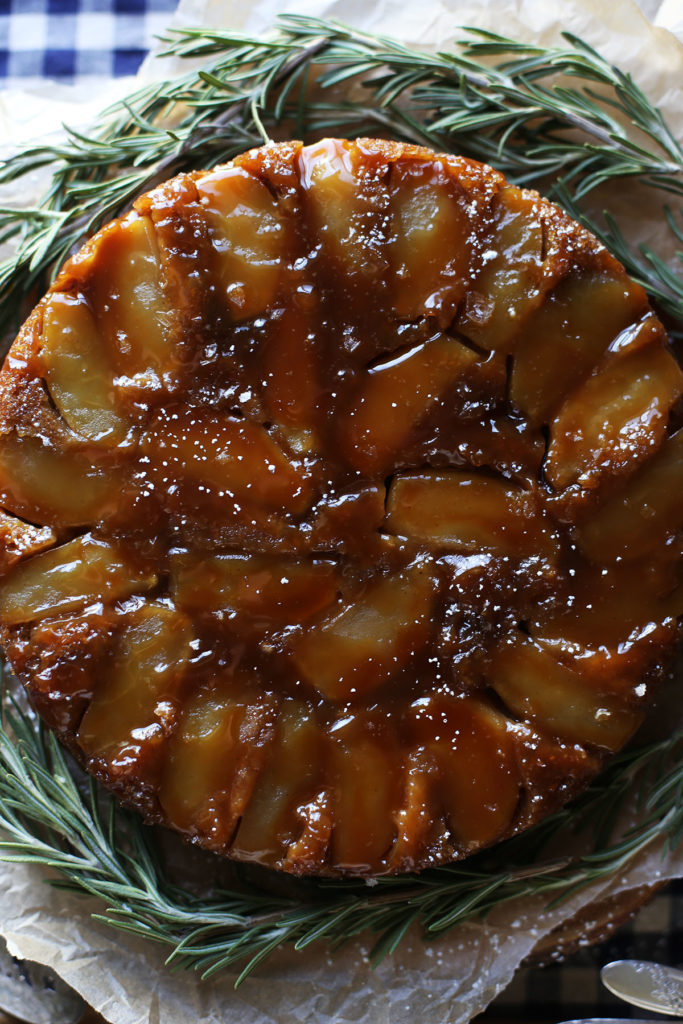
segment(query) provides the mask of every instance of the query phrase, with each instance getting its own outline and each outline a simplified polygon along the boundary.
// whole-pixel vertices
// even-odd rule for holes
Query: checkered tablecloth
[[[508,988],[492,1005],[487,1016],[531,1024],[535,1021],[554,1022],[587,1017],[643,1018],[644,1011],[629,1007],[608,992],[600,983],[600,967],[616,959],[652,960],[673,966],[683,965],[683,879],[672,883],[643,908],[629,924],[619,929],[608,941],[581,950],[563,962],[542,968],[521,970]],[[648,1019],[672,1019],[647,1012]]]
[[[30,85],[48,79],[69,83],[98,78],[134,74],[155,36],[163,32],[178,0],[0,0],[0,86]],[[565,963],[546,968],[521,971],[509,989],[495,1002],[485,1017],[521,1021],[562,1021],[573,1017],[602,1015],[639,1016],[609,995],[599,982],[599,967],[610,960],[628,957],[657,960],[673,965],[683,963],[683,881],[672,884],[641,911],[633,923],[620,930],[608,943],[582,950]]]
[[[25,85],[47,78],[69,83],[86,79],[134,74],[153,41],[166,27],[178,0],[0,0],[0,85]]]

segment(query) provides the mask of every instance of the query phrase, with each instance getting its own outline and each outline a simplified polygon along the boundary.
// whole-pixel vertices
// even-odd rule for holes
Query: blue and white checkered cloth
[[[90,78],[111,78],[135,73],[154,40],[166,28],[178,0],[0,0],[0,86],[20,86],[51,79],[66,83],[81,82]]]

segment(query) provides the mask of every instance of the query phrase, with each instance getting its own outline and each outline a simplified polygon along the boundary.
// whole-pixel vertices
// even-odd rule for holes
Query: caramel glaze
[[[683,463],[680,405],[683,375],[644,293],[592,236],[535,193],[511,187],[491,167],[407,145],[363,139],[268,145],[209,172],[181,175],[139,199],[129,215],[104,227],[63,269],[12,345],[0,379],[0,614],[5,650],[40,713],[86,768],[152,821],[166,823],[203,847],[298,874],[370,875],[419,869],[468,855],[537,821],[579,791],[635,731],[674,646],[683,599],[680,579]]]

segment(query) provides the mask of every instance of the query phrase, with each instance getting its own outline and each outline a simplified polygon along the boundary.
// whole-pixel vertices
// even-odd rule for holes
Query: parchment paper
[[[544,910],[544,899],[525,900],[497,909],[485,921],[464,924],[446,938],[428,947],[414,934],[374,972],[369,969],[361,941],[332,956],[316,948],[299,954],[286,950],[265,964],[235,993],[230,972],[203,984],[193,974],[172,974],[163,966],[164,950],[93,921],[89,915],[102,909],[92,901],[60,892],[42,884],[48,874],[39,868],[20,865],[0,865],[0,929],[14,954],[52,966],[113,1024],[287,1024],[304,1021],[343,1024],[465,1024],[509,982],[517,966],[543,936],[598,898],[683,875],[683,849],[673,856],[651,848],[623,874],[585,890],[551,911]],[[290,0],[286,10],[337,18],[360,27],[389,34],[426,47],[446,48],[460,35],[457,25],[474,25],[543,44],[558,42],[563,29],[572,30],[630,72],[665,113],[679,138],[683,139],[683,3],[679,0],[640,0],[646,15],[630,0],[393,0]],[[103,96],[94,97],[89,86],[87,110],[70,91],[68,110],[57,100],[46,106],[15,93],[0,98],[0,145],[52,131],[59,120],[85,124]],[[224,26],[247,32],[265,31],[285,5],[277,0],[182,0],[173,24]],[[638,221],[630,217],[632,237],[647,240],[661,250],[665,232],[647,209]],[[141,74],[146,77],[169,72],[169,61],[147,60]],[[128,83],[107,85],[108,100],[127,91]],[[621,202],[623,211],[633,211],[633,194],[625,187]],[[20,199],[30,202],[25,183]]]

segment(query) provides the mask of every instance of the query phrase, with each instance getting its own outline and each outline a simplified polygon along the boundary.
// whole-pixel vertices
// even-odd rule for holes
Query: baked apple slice
[[[642,288],[625,278],[619,266],[611,266],[605,260],[606,265],[571,273],[556,286],[536,312],[525,323],[523,335],[516,346],[510,383],[510,399],[533,424],[547,422],[568,394],[592,372],[621,331],[644,315],[647,310],[646,298]]]
[[[536,193],[507,186],[497,196],[496,220],[492,232],[486,236],[487,253],[482,268],[467,294],[463,310],[458,319],[458,330],[484,348],[511,353],[527,319],[543,302],[546,294],[560,275],[562,267],[556,247],[549,243],[552,220],[548,207]]]
[[[382,472],[391,468],[420,423],[432,409],[440,404],[457,381],[465,377],[479,361],[476,353],[455,339],[438,333],[427,341],[379,362],[364,375],[359,393],[344,416],[342,432],[344,451],[351,465],[365,473]]]
[[[237,503],[296,514],[306,511],[310,503],[312,494],[310,477],[297,462],[291,460],[263,426],[240,417],[228,415],[213,415],[205,409],[173,408],[160,413],[142,439],[142,450],[150,461],[151,471],[160,487],[172,496],[185,493],[194,502],[213,499],[215,504],[233,507]],[[183,480],[191,480],[191,487],[181,489]]]
[[[239,167],[227,167],[199,177],[196,186],[208,220],[220,288],[233,320],[241,321],[265,312],[275,299],[281,272],[281,260],[286,244],[286,232],[278,211],[278,205],[265,184]]]
[[[67,543],[35,555],[15,566],[0,582],[0,618],[6,625],[13,625],[82,609],[85,605],[99,601],[110,602],[152,589],[157,581],[157,577],[120,546],[86,534]]]
[[[540,731],[570,742],[618,750],[635,731],[642,720],[642,711],[629,704],[626,693],[615,694],[612,687],[603,688],[597,678],[579,662],[574,666],[568,666],[557,659],[553,653],[527,637],[514,638],[501,645],[491,661],[491,685],[506,706],[522,719],[530,719]]]
[[[411,739],[416,745],[411,773],[419,773],[427,777],[430,795],[429,821],[443,821],[458,848],[474,849],[490,843],[507,831],[519,802],[521,781],[515,753],[513,733],[506,718],[479,699],[468,697],[457,698],[444,694],[435,693],[416,699],[406,712],[405,721]]]
[[[4,512],[0,511],[0,572],[4,575],[18,562],[55,545],[56,537],[53,531],[48,527],[35,526]]]
[[[550,442],[545,465],[546,478],[558,489],[576,484],[591,489],[599,485],[600,481],[625,471],[631,472],[659,447],[665,435],[671,409],[683,392],[683,373],[671,354],[661,343],[661,335],[654,327],[654,352],[647,346],[639,346],[606,359],[601,367],[569,396],[550,426]],[[653,326],[647,332],[652,339]]]
[[[105,338],[122,375],[132,379],[133,391],[138,388],[144,392],[153,393],[159,388],[173,385],[177,373],[176,340],[173,311],[165,290],[162,264],[154,228],[149,218],[132,213],[115,226],[104,229],[94,259],[96,267],[107,267],[107,272],[90,273],[83,286],[98,323],[98,329]]]
[[[609,498],[576,531],[579,548],[594,563],[609,563],[624,559],[636,559],[664,545],[683,524],[683,507],[680,501],[681,487],[683,483],[683,429],[667,437],[657,452],[619,491]]]
[[[601,685],[623,691],[630,686],[642,696],[661,670],[658,660],[676,632],[676,616],[682,613],[675,609],[677,581],[676,559],[672,553],[668,560],[655,560],[647,555],[637,561],[625,560],[609,565],[585,565],[576,569],[563,606],[536,609],[529,622],[529,629],[537,643],[544,649],[552,649],[558,658],[570,666],[576,662],[601,673]]]
[[[537,555],[552,559],[558,551],[552,524],[545,516],[536,495],[495,476],[454,470],[395,475],[391,483],[387,503],[386,527],[390,532],[422,543],[434,550],[445,551],[476,552],[486,550],[521,558]]]
[[[298,454],[315,451],[320,447],[319,429],[321,421],[320,397],[321,357],[314,297],[304,286],[296,304],[282,311],[281,315],[271,322],[269,332],[260,349],[259,370],[266,415],[276,424],[293,451]]]
[[[199,689],[186,701],[178,724],[167,746],[159,797],[161,808],[177,828],[201,839],[202,843],[212,849],[225,849],[232,842],[237,826],[251,799],[255,784],[264,767],[272,740],[275,706],[271,697],[257,702],[247,680],[229,675]]]
[[[387,234],[385,222],[388,203],[388,191],[382,180],[388,169],[381,155],[364,160],[361,152],[354,150],[335,140],[324,140],[302,149],[297,159],[298,172],[304,196],[306,212],[322,250],[334,268],[333,274],[340,285],[347,278],[377,284],[389,263],[386,248]],[[384,174],[375,165],[384,163]]]
[[[294,663],[308,683],[330,701],[357,700],[387,682],[422,648],[430,633],[430,616],[437,587],[437,583],[428,562],[418,561],[401,572],[383,577],[367,585],[358,597],[335,616],[310,627],[293,645],[292,655]]]
[[[195,552],[175,555],[172,560],[172,594],[179,607],[195,612],[228,612],[238,617],[285,625],[307,621],[329,607],[337,597],[340,580],[335,562],[322,558],[306,560],[274,555],[218,554],[198,560]]]
[[[334,823],[331,840],[331,857],[342,872],[366,874],[372,865],[379,866],[389,856],[396,837],[396,820],[401,798],[401,750],[393,732],[380,714],[360,714],[345,717],[332,725],[329,734],[329,775],[334,795]]]
[[[150,777],[158,766],[161,747],[177,716],[179,704],[178,693],[191,657],[192,626],[188,618],[165,606],[149,603],[128,614],[117,639],[112,661],[105,678],[99,684],[78,729],[77,742],[89,757],[103,759],[112,766],[117,777],[142,772]]]
[[[394,282],[393,308],[400,319],[413,320],[421,315],[433,318],[439,327],[447,327],[452,321],[469,284],[471,246],[468,241],[474,229],[467,211],[468,198],[443,163],[431,161],[412,161],[392,167],[390,183],[391,197],[391,226],[392,242],[389,250]]]
[[[32,705],[44,720],[63,737],[74,737],[84,713],[110,661],[111,636],[118,628],[117,615],[113,607],[98,601],[84,608],[82,612],[67,611],[64,615],[46,617],[16,626],[9,648],[14,670],[26,683]]]
[[[22,436],[15,432],[0,436],[0,504],[18,516],[55,527],[84,526],[94,522],[106,520],[116,511],[126,487],[116,463],[97,462],[85,447],[77,444],[57,447],[37,437]]]
[[[238,856],[273,865],[285,859],[290,845],[300,840],[306,824],[306,815],[299,815],[298,809],[317,797],[323,790],[323,737],[314,712],[304,702],[288,701],[283,707],[278,723],[276,736],[269,750],[268,761],[256,784],[251,799],[242,816],[233,847]]]
[[[97,324],[83,297],[66,293],[55,293],[48,298],[43,313],[43,342],[40,355],[46,382],[53,400],[67,424],[78,434],[98,444],[117,445],[125,440],[131,427],[131,420],[122,406],[116,390],[114,368],[106,350],[100,340]]]

